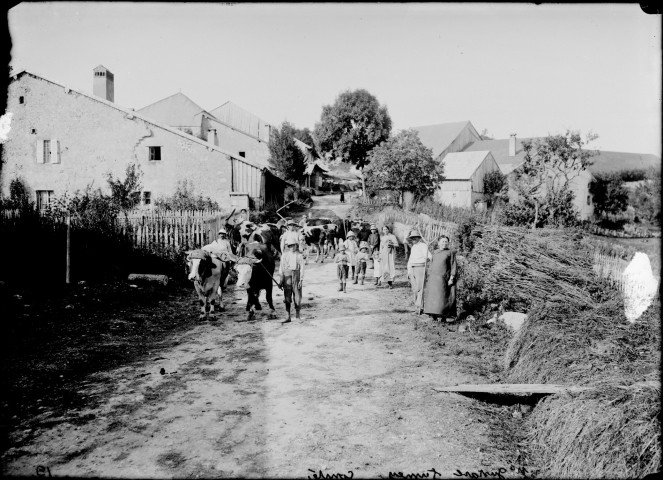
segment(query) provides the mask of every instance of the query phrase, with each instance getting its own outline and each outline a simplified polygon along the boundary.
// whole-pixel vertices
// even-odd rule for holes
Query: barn
[[[485,175],[493,171],[499,171],[499,167],[490,151],[479,151],[475,152],[454,152],[446,154],[443,161],[444,169],[444,178],[435,194],[435,199],[441,203],[451,206],[473,208],[476,202],[484,201],[484,190],[483,185]]]

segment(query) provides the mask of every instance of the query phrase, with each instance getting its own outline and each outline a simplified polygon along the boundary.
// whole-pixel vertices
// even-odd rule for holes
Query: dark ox
[[[271,248],[280,254],[280,246],[279,241],[281,230],[277,224],[270,223],[258,224],[248,221],[244,221],[236,225],[226,225],[233,250],[237,255],[244,256],[246,253],[246,248],[247,244],[252,242],[263,243]]]
[[[339,240],[346,240],[349,232],[353,231],[357,237],[357,242],[367,241],[370,234],[370,223],[359,220],[337,219],[334,223],[337,225]]]
[[[210,313],[214,313],[215,305],[218,299],[219,311],[224,309],[222,298],[223,292],[223,287],[230,271],[231,260],[229,256],[222,258],[214,256],[203,250],[187,251],[187,263],[188,279],[193,281],[195,290],[198,295],[201,308],[201,313],[200,318],[207,318]]]
[[[271,310],[270,316],[274,315],[275,311],[272,298],[273,277],[275,266],[274,256],[271,251],[270,247],[264,244],[253,242],[247,244],[247,255],[238,259],[234,267],[238,275],[236,286],[241,289],[246,289],[248,295],[246,307],[248,314],[248,321],[252,318],[256,310],[262,310],[259,299],[261,290],[266,290],[266,300]]]
[[[309,225],[302,228],[302,233],[304,237],[307,247],[309,247],[309,251],[315,251],[316,255],[315,262],[317,262],[320,256],[319,241],[320,241],[321,231],[328,235],[332,232],[336,232],[337,226],[333,223],[328,224],[324,224],[317,226],[313,226]]]

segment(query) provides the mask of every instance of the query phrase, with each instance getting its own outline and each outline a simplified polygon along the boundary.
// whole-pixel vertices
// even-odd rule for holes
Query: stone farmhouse
[[[224,208],[259,208],[266,202],[283,203],[283,190],[291,184],[274,175],[266,166],[227,149],[213,136],[206,140],[155,120],[131,109],[121,107],[114,103],[114,75],[103,66],[98,66],[93,73],[93,95],[77,91],[32,73],[22,71],[11,75],[8,87],[7,113],[11,113],[10,131],[2,147],[2,161],[0,172],[0,192],[7,197],[10,182],[17,177],[25,182],[38,204],[42,205],[67,192],[71,194],[90,188],[107,188],[106,178],[109,173],[116,178],[124,178],[127,165],[134,163],[142,170],[142,202],[149,206],[157,197],[173,194],[179,181],[188,180],[197,194],[216,200]],[[177,100],[186,104],[186,99],[178,96]]]

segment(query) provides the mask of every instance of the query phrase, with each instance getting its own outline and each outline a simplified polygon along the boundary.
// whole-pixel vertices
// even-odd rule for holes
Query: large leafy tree
[[[341,93],[332,105],[323,106],[321,117],[314,130],[322,154],[328,154],[336,159],[353,164],[357,168],[362,171],[368,162],[368,156],[370,151],[379,144],[388,139],[391,132],[392,123],[386,106],[381,106],[376,97],[364,89],[350,90]]]
[[[296,136],[297,131],[293,125],[288,122],[283,122],[280,128],[273,129],[269,144],[269,148],[270,154],[269,163],[279,175],[288,180],[300,183],[303,178],[306,166],[304,154],[296,144],[294,140]]]
[[[412,192],[416,200],[432,195],[443,179],[443,167],[433,159],[431,149],[424,146],[420,140],[416,131],[412,130],[404,130],[377,146],[369,153],[367,165],[364,170],[366,187],[369,191],[390,190],[399,192],[401,200],[406,192]]]
[[[590,192],[593,198],[595,212],[599,215],[606,213],[617,214],[626,210],[629,196],[620,172],[616,173],[598,173],[594,175],[594,179],[590,184]]]
[[[565,216],[567,212],[558,211],[559,206],[570,204],[566,202],[558,202],[559,198],[565,198],[569,192],[569,185],[572,179],[578,176],[592,164],[591,157],[599,152],[583,149],[585,144],[598,137],[590,133],[583,140],[579,132],[567,130],[565,134],[551,135],[541,139],[523,141],[522,146],[525,153],[524,163],[514,171],[515,175],[515,190],[526,200],[534,204],[534,217],[532,225],[535,229],[538,222],[539,212],[542,208],[546,209],[551,220],[557,215]]]

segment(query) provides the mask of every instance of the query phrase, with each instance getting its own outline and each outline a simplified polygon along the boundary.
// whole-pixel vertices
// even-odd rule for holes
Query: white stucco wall
[[[128,119],[128,114],[106,103],[72,91],[66,92],[63,87],[28,74],[22,74],[18,79],[10,83],[7,110],[13,113],[11,128],[3,149],[0,185],[3,195],[8,195],[9,182],[15,177],[23,177],[33,194],[37,190],[53,190],[56,196],[90,187],[108,191],[106,177],[108,173],[123,179],[128,163],[138,164],[143,172],[143,190],[151,192],[152,199],[173,193],[178,181],[186,179],[193,183],[196,193],[214,199],[223,207],[230,204],[231,180],[231,163],[229,155],[209,148],[188,135],[179,135],[138,118]],[[37,163],[38,145],[45,139],[57,139],[60,150],[60,164]],[[149,161],[148,156],[149,146],[160,146],[162,159],[158,161]],[[19,97],[23,97],[24,103],[19,103]]]

